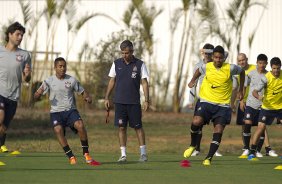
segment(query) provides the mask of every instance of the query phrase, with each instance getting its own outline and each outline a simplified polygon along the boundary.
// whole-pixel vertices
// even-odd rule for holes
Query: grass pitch
[[[61,153],[23,153],[17,156],[8,156],[10,154],[0,153],[0,161],[5,162],[6,166],[0,166],[0,178],[1,184],[13,184],[22,183],[42,184],[46,183],[59,184],[73,184],[77,183],[86,184],[90,183],[115,184],[167,184],[207,183],[216,184],[255,183],[266,183],[277,184],[281,182],[282,176],[282,170],[273,170],[276,165],[282,165],[282,159],[278,158],[266,157],[262,158],[258,161],[251,162],[245,159],[239,159],[236,155],[231,156],[215,157],[211,166],[203,166],[202,162],[205,156],[193,157],[190,158],[191,167],[186,168],[182,168],[179,162],[183,159],[181,155],[169,154],[155,154],[149,155],[149,161],[145,163],[138,163],[138,155],[134,154],[129,154],[127,164],[118,164],[116,161],[119,155],[117,154],[113,155],[108,153],[104,154],[96,154],[95,159],[102,162],[102,166],[90,166],[85,164],[82,156],[78,156],[78,165],[69,165],[67,158]]]

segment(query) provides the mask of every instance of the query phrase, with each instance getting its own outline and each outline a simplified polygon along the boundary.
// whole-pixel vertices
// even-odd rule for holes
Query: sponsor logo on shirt
[[[136,72],[132,72],[131,78],[136,78],[137,73]]]

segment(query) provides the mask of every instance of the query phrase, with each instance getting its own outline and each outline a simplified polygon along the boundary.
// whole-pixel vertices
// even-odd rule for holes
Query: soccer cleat
[[[69,161],[71,165],[75,165],[77,162],[77,158],[76,160],[75,156],[71,156],[73,157],[69,158]]]
[[[214,155],[215,156],[219,157],[224,156],[222,154],[217,151],[216,151]]]
[[[266,156],[277,157],[278,157],[278,155],[274,150],[270,150],[270,151],[266,153]]]
[[[148,156],[146,154],[142,154],[139,159],[139,162],[144,162],[148,161]]]
[[[121,156],[118,160],[117,162],[120,163],[125,163],[127,161],[126,156]]]
[[[191,146],[189,146],[184,152],[183,156],[185,157],[183,158],[189,158],[191,156],[195,149],[195,147]]]
[[[211,165],[211,161],[209,159],[205,159],[202,164],[205,166],[210,166]]]
[[[84,155],[86,163],[91,163],[93,160],[89,154],[90,153],[85,153]]]
[[[257,150],[256,155],[256,157],[261,158],[264,156],[259,152]]]
[[[250,154],[247,159],[250,161],[258,161],[258,157],[257,159],[256,157],[254,154]]]
[[[6,153],[9,151],[5,145],[2,145],[0,148],[1,152]]]
[[[249,149],[242,149],[244,150],[242,154],[241,153],[241,157],[240,155],[239,158],[243,158],[244,159],[248,158],[249,153]]]
[[[200,151],[194,150],[191,156],[196,156],[200,154]]]

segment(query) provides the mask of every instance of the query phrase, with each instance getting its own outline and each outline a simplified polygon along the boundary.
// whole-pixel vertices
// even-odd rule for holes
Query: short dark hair
[[[258,60],[262,61],[266,61],[267,62],[268,61],[268,57],[264,54],[259,54],[257,57],[257,61],[260,61]]]
[[[215,47],[213,51],[213,53],[217,52],[223,54],[221,55],[225,55],[225,52],[223,47],[219,45]]]
[[[64,61],[66,64],[66,60],[62,57],[59,57],[55,59],[54,62],[54,66],[56,66],[57,65],[59,61]]]
[[[206,43],[203,47],[203,49],[214,49],[214,46],[212,44],[208,43]]]
[[[132,42],[128,40],[124,40],[120,45],[120,49],[123,50],[127,48],[130,48],[128,49],[133,50],[133,43]]]
[[[5,33],[5,41],[8,42],[9,42],[9,33],[13,33],[12,34],[17,30],[19,30],[23,32],[24,35],[25,31],[25,27],[24,27],[18,22],[14,22],[16,23],[11,24],[7,29]]]
[[[270,60],[270,64],[272,68],[272,65],[280,65],[281,67],[281,61],[278,57],[274,57]]]

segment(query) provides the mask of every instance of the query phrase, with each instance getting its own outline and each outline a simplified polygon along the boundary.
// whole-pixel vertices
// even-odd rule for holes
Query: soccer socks
[[[257,145],[252,144],[251,146],[249,155],[253,154],[254,156],[256,153],[257,149]]]
[[[126,158],[126,147],[125,146],[121,146],[120,148],[121,152],[121,157],[125,156]]]
[[[257,151],[260,152],[262,147],[264,143],[265,136],[266,135],[262,134],[259,140],[257,147]]]
[[[267,152],[268,154],[270,150],[272,150],[270,146],[269,146],[265,147],[266,154]]]
[[[83,156],[85,153],[89,153],[88,147],[89,149],[88,140],[83,141],[85,140],[81,140],[81,144],[83,151]]]
[[[191,135],[191,145],[189,145],[195,147],[197,146],[197,142],[198,138],[197,140],[198,136],[199,132],[200,132],[201,126],[196,126],[192,124],[191,127],[190,133]]]
[[[141,147],[140,145],[140,155],[146,155],[146,145],[142,145]]]
[[[209,153],[208,154],[206,158],[204,159],[208,159],[211,160],[218,148],[220,144],[222,136],[222,133],[214,133],[213,135],[213,139],[210,145]]]
[[[202,125],[198,133],[197,138],[197,143],[196,150],[200,152],[200,148],[202,136],[202,130],[203,126]]]
[[[249,149],[250,145],[251,131],[251,126],[253,125],[249,124],[245,124],[244,127],[243,134],[244,148],[245,149]]]
[[[67,146],[63,147],[63,149],[65,153],[68,157],[69,158],[73,157],[74,156],[71,149],[70,148],[68,144]]]
[[[6,132],[4,135],[0,137],[0,146],[5,145],[6,136]]]

